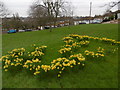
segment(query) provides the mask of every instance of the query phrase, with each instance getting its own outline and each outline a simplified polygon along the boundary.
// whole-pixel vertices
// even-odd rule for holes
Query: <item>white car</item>
[[[19,30],[19,32],[25,32],[25,30]]]

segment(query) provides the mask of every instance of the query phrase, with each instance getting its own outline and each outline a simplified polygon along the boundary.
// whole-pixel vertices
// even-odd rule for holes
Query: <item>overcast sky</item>
[[[108,7],[101,7],[99,6],[103,6],[103,5],[113,1],[119,1],[117,0],[66,0],[69,1],[73,4],[74,10],[74,15],[81,16],[89,16],[89,12],[90,2],[92,2],[92,16],[102,14],[106,11],[104,10]],[[28,13],[29,7],[33,2],[35,0],[0,0],[5,3],[6,7],[12,12],[10,13],[16,13],[18,12],[20,16],[28,16]],[[114,11],[118,9],[117,5],[116,8],[115,6],[112,10]]]

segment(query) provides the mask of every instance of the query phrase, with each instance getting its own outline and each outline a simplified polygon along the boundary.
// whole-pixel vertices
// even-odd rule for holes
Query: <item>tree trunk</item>
[[[50,32],[52,32],[52,28],[50,24]]]

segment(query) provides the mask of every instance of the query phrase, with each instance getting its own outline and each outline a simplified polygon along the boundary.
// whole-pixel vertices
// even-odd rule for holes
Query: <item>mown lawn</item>
[[[8,72],[4,72],[3,70],[3,88],[117,88],[118,86],[118,56],[117,51],[115,54],[109,53],[106,56],[104,61],[96,61],[90,60],[86,61],[85,67],[82,69],[78,69],[74,71],[71,69],[70,71],[64,72],[62,77],[58,80],[57,76],[53,74],[53,75],[48,74],[48,73],[37,76],[34,76],[30,74],[24,70],[17,72],[19,73],[14,73],[14,71]],[[29,51],[31,47],[32,44],[36,44],[49,46],[48,47],[46,53],[42,60],[44,64],[48,64],[54,59],[58,59],[59,55],[58,51],[64,43],[63,44],[62,38],[70,34],[76,34],[93,36],[104,37],[112,39],[118,40],[118,25],[116,24],[93,24],[91,25],[82,25],[67,27],[56,28],[51,32],[49,32],[49,30],[40,31],[28,32],[19,33],[11,34],[4,34],[2,37],[2,49],[3,55],[15,48],[22,48],[20,47],[26,48],[28,52]],[[100,43],[95,41],[91,41],[89,47],[83,48],[78,51],[81,52],[85,50],[90,50],[95,51],[99,46],[104,48],[106,50],[110,50],[115,47],[108,44]]]

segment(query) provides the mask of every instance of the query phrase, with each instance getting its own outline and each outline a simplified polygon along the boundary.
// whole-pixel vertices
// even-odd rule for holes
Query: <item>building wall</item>
[[[120,13],[117,14],[118,18],[119,20],[120,18]]]

